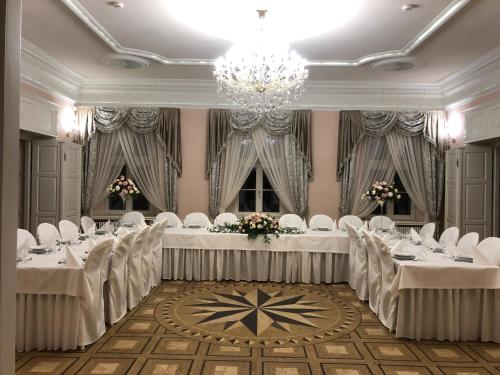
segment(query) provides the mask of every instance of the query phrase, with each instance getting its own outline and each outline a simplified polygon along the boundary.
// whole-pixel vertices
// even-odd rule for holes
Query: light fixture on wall
[[[304,84],[308,77],[308,71],[305,67],[306,61],[294,51],[290,51],[287,43],[278,40],[277,36],[266,33],[265,22],[266,10],[258,10],[259,22],[258,28],[254,39],[238,43],[229,50],[224,57],[218,58],[215,63],[214,75],[218,84],[218,93],[222,96],[227,97],[240,108],[260,114],[275,110],[298,99],[304,90]]]
[[[460,135],[463,132],[464,124],[463,114],[458,111],[453,111],[448,113],[446,124],[446,133],[452,143],[456,143],[456,140]]]
[[[67,139],[70,139],[72,134],[76,128],[76,113],[75,115],[76,108],[73,106],[66,106],[61,110],[60,121],[60,128],[63,133]]]

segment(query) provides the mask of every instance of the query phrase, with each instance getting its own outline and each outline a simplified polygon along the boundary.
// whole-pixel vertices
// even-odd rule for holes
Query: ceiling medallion
[[[240,108],[260,114],[270,112],[277,109],[298,99],[304,91],[304,84],[308,77],[309,72],[305,67],[306,61],[294,51],[289,51],[288,44],[267,33],[265,29],[265,10],[258,10],[259,24],[255,39],[238,43],[229,50],[224,57],[220,57],[216,60],[214,74],[218,84],[218,92],[220,96],[226,97]]]

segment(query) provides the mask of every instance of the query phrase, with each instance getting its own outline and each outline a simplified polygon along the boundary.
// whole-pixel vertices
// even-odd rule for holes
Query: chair
[[[107,258],[113,247],[114,239],[108,239],[100,242],[90,250],[84,269],[85,276],[90,294],[82,298],[79,323],[78,345],[83,346],[88,345],[98,340],[106,332],[105,321],[104,298],[103,294],[104,280],[102,270],[106,262]]]
[[[209,219],[206,214],[199,212],[194,212],[196,213],[191,213],[186,216],[184,220],[184,225],[187,227],[199,227],[204,228],[208,227],[211,223]]]
[[[321,214],[317,214],[312,217],[309,221],[309,228],[313,230],[316,230],[322,228],[327,228],[330,230],[334,230],[334,222],[332,218],[326,215]]]
[[[162,275],[163,257],[163,245],[162,247],[164,232],[165,234],[165,229],[167,225],[167,220],[160,221],[160,227],[158,230],[156,239],[154,240],[153,249],[152,279],[152,287],[159,285],[161,282]]]
[[[78,236],[79,229],[77,225],[76,225],[72,222],[68,220],[61,220],[58,225],[61,237],[64,240],[73,240],[77,238]]]
[[[143,283],[143,297],[148,295],[153,285],[153,254],[154,248],[163,225],[160,221],[151,226],[147,237],[145,245],[142,249],[141,256],[141,263]]]
[[[95,229],[95,221],[91,218],[87,216],[82,216],[80,220],[82,229],[84,233],[88,233],[88,232],[93,226]]]
[[[367,230],[363,230],[363,234],[365,241],[368,260],[368,296],[369,306],[372,311],[377,315],[379,310],[379,304],[381,285],[382,279],[381,270],[380,257],[379,250],[376,244],[374,239],[375,235],[371,235]]]
[[[360,300],[364,301],[368,300],[368,261],[367,254],[364,242],[358,230],[354,226],[347,222],[346,221],[345,225],[350,241],[350,278],[349,283],[354,285],[354,289],[356,290],[356,294]],[[352,264],[351,262],[351,258],[355,258]]]
[[[23,251],[31,247],[33,247],[37,245],[37,243],[33,235],[28,231],[27,230],[18,228],[17,231],[17,257],[21,259],[24,255],[22,253],[27,254]]]
[[[370,219],[369,224],[369,228],[370,230],[379,229],[389,229],[393,224],[393,220],[386,216],[375,216]]]
[[[341,217],[338,222],[338,229],[341,230],[345,231],[346,229],[346,225],[344,224],[348,223],[352,225],[355,229],[360,229],[363,225],[363,221],[358,217],[354,215],[346,215],[342,217]]]
[[[441,235],[439,241],[439,245],[446,248],[447,247],[454,246],[456,245],[459,238],[459,229],[456,227],[448,227]]]
[[[237,224],[238,222],[238,218],[235,214],[227,212],[219,214],[215,219],[214,222],[215,225],[225,225],[226,223],[231,224]]]
[[[176,214],[172,212],[162,212],[157,215],[155,219],[155,222],[160,222],[166,220],[167,220],[166,226],[172,228],[178,228],[182,227],[182,222]]]
[[[395,276],[394,264],[388,245],[379,237],[374,235],[374,240],[380,255],[381,275],[381,284],[379,300],[379,304],[378,317],[382,324],[391,331],[394,331],[396,325],[398,301],[391,291],[391,287]]]
[[[135,224],[138,226],[143,227],[147,225],[145,221],[144,215],[140,212],[136,211],[132,211],[124,214],[122,218],[122,223],[131,224]]]
[[[37,236],[40,244],[50,247],[54,247],[57,240],[60,240],[60,234],[57,228],[53,224],[47,223],[40,223],[37,228]]]
[[[285,228],[293,228],[302,229],[303,227],[303,220],[298,215],[294,214],[285,214],[280,217],[279,222],[280,226],[281,226]]]
[[[481,263],[486,263],[492,265],[500,266],[500,238],[494,237],[489,237],[480,242],[475,248],[484,261]],[[477,263],[475,258],[473,263]]]
[[[137,233],[132,243],[131,249],[127,264],[128,275],[127,280],[127,305],[128,309],[133,309],[139,304],[143,296],[143,279],[141,261],[142,263],[141,254],[142,250],[146,244],[146,242],[150,227],[145,227]]]
[[[435,230],[435,223],[427,223],[421,228],[418,234],[423,241],[431,240],[432,238],[432,240],[435,238],[433,238]]]
[[[106,323],[113,325],[123,318],[127,311],[127,264],[132,242],[135,236],[135,232],[130,232],[119,240],[111,257],[111,265],[104,291],[105,297],[105,319]]]
[[[476,247],[479,241],[479,234],[476,232],[470,232],[461,237],[457,244],[457,247],[459,251],[462,256],[468,256],[472,257],[473,248]]]

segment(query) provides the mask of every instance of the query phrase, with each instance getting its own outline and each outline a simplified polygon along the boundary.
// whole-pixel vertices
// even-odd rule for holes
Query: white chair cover
[[[127,266],[129,256],[132,242],[135,236],[135,232],[130,232],[124,236],[119,240],[111,257],[111,265],[106,283],[105,284],[105,317],[106,323],[113,325],[123,318],[127,312],[127,277],[128,273]]]
[[[144,215],[140,212],[136,211],[132,211],[124,214],[122,218],[122,223],[131,224],[135,224],[140,227],[144,227],[147,225],[145,221]]]
[[[52,248],[55,247],[56,241],[60,239],[60,234],[57,228],[53,224],[47,223],[40,223],[37,228],[37,234],[40,245],[41,244]]]
[[[77,238],[78,237],[79,229],[77,225],[76,225],[72,222],[68,220],[61,220],[58,225],[61,237],[64,240],[73,240]]]
[[[215,225],[225,225],[226,223],[231,224],[235,224],[238,222],[238,218],[235,214],[227,212],[219,214],[215,219],[214,222]]]
[[[456,245],[459,238],[459,229],[456,227],[448,227],[441,235],[439,241],[439,245],[446,248],[447,247],[455,246]]]
[[[82,216],[80,220],[82,229],[85,234],[88,234],[89,230],[93,227],[95,228],[95,221],[91,218],[87,216]]]
[[[381,268],[379,250],[374,240],[375,235],[372,236],[369,232],[363,230],[363,235],[365,241],[368,259],[368,294],[369,306],[372,311],[377,315],[379,310],[379,304],[381,285]]]
[[[472,257],[473,248],[478,245],[479,239],[479,234],[476,232],[470,232],[461,237],[457,244],[457,249],[461,256],[467,256]]]
[[[418,233],[422,240],[425,241],[430,240],[428,239],[433,239],[434,234],[435,230],[435,223],[427,223],[420,229],[419,233]]]
[[[477,252],[491,265],[500,266],[500,238],[494,237],[489,237],[480,242],[476,247]],[[476,262],[476,259],[473,260]],[[482,263],[484,262],[479,262]]]
[[[356,294],[360,300],[364,301],[368,300],[368,260],[364,242],[358,230],[346,221],[345,226],[351,243],[350,250],[350,257],[354,258],[354,263],[352,266],[352,272],[350,269],[350,284],[353,283]]]
[[[391,291],[391,287],[395,276],[394,265],[390,250],[384,241],[377,236],[374,236],[374,240],[380,254],[381,276],[382,274],[379,303],[379,319],[385,327],[392,331],[395,330],[396,324],[398,301],[396,296],[395,298]]]
[[[332,218],[326,215],[320,214],[319,214],[312,216],[309,222],[309,228],[313,230],[317,230],[319,228],[327,228],[331,230],[335,230],[337,228],[334,228],[335,223]]]
[[[363,225],[363,221],[358,217],[354,215],[348,215],[341,217],[338,222],[338,229],[341,230],[346,230],[346,228],[345,224],[348,223],[352,225],[355,229],[360,229]]]
[[[104,301],[103,294],[104,280],[102,270],[106,262],[107,258],[113,247],[114,239],[109,239],[100,242],[90,250],[87,261],[84,268],[85,272],[85,278],[88,285],[91,295],[82,298],[81,309],[78,331],[79,330],[78,346],[83,346],[88,345],[98,340],[106,332],[105,321]]]
[[[153,285],[153,279],[154,275],[153,270],[153,254],[154,246],[157,241],[158,236],[162,225],[159,221],[151,226],[146,240],[145,245],[142,249],[141,256],[141,263],[143,283],[143,297],[148,295]]]
[[[174,228],[178,228],[182,227],[182,222],[176,214],[172,212],[162,212],[157,215],[155,219],[155,222],[160,222],[166,220],[167,220],[166,226],[167,224],[168,226],[169,227]]]
[[[386,216],[373,216],[369,222],[369,226],[370,230],[379,229],[388,229],[394,224],[393,220]]]
[[[163,260],[163,238],[167,224],[167,220],[164,220],[159,223],[160,225],[157,234],[156,238],[153,245],[153,254],[152,277],[152,287],[159,285],[161,283]]]
[[[29,248],[37,245],[37,243],[33,235],[28,231],[24,229],[17,229],[17,250],[18,256],[25,250]]]
[[[146,244],[146,242],[150,227],[145,227],[137,233],[132,243],[131,250],[127,265],[128,272],[127,303],[128,309],[133,309],[139,304],[143,296],[143,280],[141,262],[142,262],[141,255],[142,250]]]
[[[280,217],[279,222],[280,226],[284,227],[285,228],[294,228],[301,229],[302,227],[302,218],[295,214],[285,214]]]
[[[204,228],[209,226],[211,223],[209,219],[206,214],[199,212],[194,212],[196,213],[191,213],[186,216],[184,220],[184,224],[186,227],[195,226],[200,226]]]

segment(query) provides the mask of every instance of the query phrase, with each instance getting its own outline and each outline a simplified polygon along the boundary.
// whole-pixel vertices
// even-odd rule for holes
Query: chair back
[[[72,240],[77,238],[78,236],[79,229],[77,225],[76,225],[72,222],[68,220],[61,220],[58,225],[61,237],[64,240]]]
[[[355,229],[359,229],[363,226],[363,222],[358,216],[352,215],[345,215],[339,219],[338,225],[338,229],[341,230],[347,230],[346,225],[346,223],[348,223],[354,227]]]
[[[461,253],[466,254],[467,254],[472,257],[472,252],[474,247],[478,245],[479,239],[479,234],[476,232],[470,232],[461,237],[457,244],[457,248],[459,249]]]
[[[17,249],[19,250],[23,250],[27,248],[32,247],[37,245],[37,243],[33,235],[28,231],[27,230],[18,228],[17,231]]]
[[[151,227],[147,226],[139,231],[135,236],[132,243],[130,257],[132,258],[138,256],[140,256],[143,248],[145,246],[147,237],[149,233]]]
[[[293,214],[285,214],[280,217],[279,222],[279,223],[281,227],[290,228],[294,228],[301,229],[302,227],[302,220],[299,215]]]
[[[476,247],[476,250],[486,259],[489,264],[493,265],[500,266],[500,238],[496,237],[489,237],[480,242]]]
[[[375,216],[370,219],[369,224],[369,228],[370,230],[379,229],[389,229],[393,224],[393,220],[386,216]]]
[[[167,226],[168,224],[168,227],[178,228],[182,227],[182,222],[176,214],[172,212],[162,212],[157,215],[155,219],[155,223],[160,222],[165,220],[168,222],[164,225]]]
[[[317,214],[312,217],[311,218],[309,222],[309,228],[313,230],[316,230],[320,228],[327,228],[330,230],[334,230],[334,223],[333,219],[329,216],[321,214]]]
[[[372,235],[369,231],[363,230],[363,235],[365,242],[368,259],[368,273],[369,307],[374,313],[378,314],[379,304],[379,299],[381,284],[381,271],[380,256],[378,248],[374,240],[375,235]]]
[[[441,235],[439,241],[439,245],[443,247],[447,247],[454,246],[456,245],[459,238],[459,229],[456,227],[448,227]]]
[[[130,253],[131,247],[132,242],[135,236],[135,232],[128,233],[120,239],[119,239],[114,251],[111,257],[112,266],[113,268],[120,267],[122,263],[126,262]]]
[[[57,228],[53,224],[47,223],[40,223],[37,228],[37,233],[38,239],[40,244],[48,246],[54,246],[56,241],[60,239],[60,234]]]
[[[94,225],[95,227],[95,222],[91,217],[87,216],[82,216],[80,220],[82,229],[84,233],[87,233]]]
[[[395,277],[394,264],[392,256],[389,248],[383,239],[375,235],[373,238],[378,250],[380,258],[381,270],[382,275],[391,279],[391,280]],[[404,239],[399,241],[405,241]],[[399,245],[396,244],[395,247]]]
[[[113,248],[114,243],[114,239],[106,239],[108,240],[99,241],[93,248],[89,250],[89,254],[84,268],[86,275],[92,275],[96,272],[101,270],[106,260],[106,258]]]
[[[357,228],[350,224],[350,223],[346,222],[345,225],[346,230],[352,247],[353,246],[354,246],[356,250],[356,255],[358,251],[358,250],[364,252],[365,254],[363,238],[361,236]]]
[[[238,217],[233,213],[225,212],[220,214],[215,218],[214,223],[215,225],[219,225],[232,224],[237,224],[238,222]]]
[[[428,240],[433,239],[434,234],[435,230],[435,223],[427,223],[420,229],[419,233],[418,233],[422,240],[424,241]]]
[[[186,227],[190,227],[197,226],[204,228],[208,227],[211,224],[209,219],[206,214],[199,212],[194,212],[196,213],[191,213],[186,216],[184,220],[184,224]]]
[[[124,214],[122,218],[122,223],[127,224],[135,224],[139,226],[146,226],[146,224],[144,216],[141,212],[136,211],[132,211]]]

